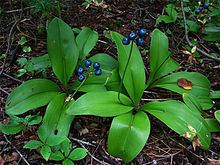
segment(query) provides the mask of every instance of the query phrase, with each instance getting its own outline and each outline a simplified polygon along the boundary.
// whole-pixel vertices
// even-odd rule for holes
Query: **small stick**
[[[9,75],[4,72],[1,74],[11,79],[20,83],[22,83],[24,82],[20,80]]]
[[[83,149],[85,149],[87,153],[88,153],[90,157],[102,165],[111,165],[98,159],[91,154],[81,142],[77,141]]]
[[[91,146],[96,147],[96,145],[90,143],[79,139],[74,138],[70,138],[70,139],[79,143],[80,143]]]
[[[0,86],[0,91],[1,91],[7,95],[9,95],[9,93],[2,88]]]
[[[5,139],[7,142],[8,143],[13,147],[23,160],[27,165],[31,165],[29,163],[21,153],[8,139],[6,135],[3,135]]]

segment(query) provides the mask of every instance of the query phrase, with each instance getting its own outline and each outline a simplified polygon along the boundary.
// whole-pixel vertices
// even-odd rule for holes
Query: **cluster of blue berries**
[[[196,16],[197,15],[201,13],[202,13],[203,9],[208,9],[209,8],[209,4],[207,3],[205,3],[202,7],[202,5],[198,7],[195,11]]]
[[[136,42],[138,46],[142,46],[144,42],[144,36],[146,36],[147,32],[148,31],[144,28],[139,29],[137,32],[133,32],[133,30],[128,36],[123,38],[122,43],[125,45],[129,45],[130,43],[130,41],[132,41],[136,39]]]
[[[86,76],[83,75],[84,72],[91,71],[87,68],[90,68],[92,64],[92,61],[90,60],[86,60],[84,64],[86,68],[80,67],[78,69],[78,80],[81,82],[85,80]],[[100,75],[102,74],[102,70],[100,68],[100,63],[96,62],[94,62],[93,65],[93,67],[95,75],[99,76]]]

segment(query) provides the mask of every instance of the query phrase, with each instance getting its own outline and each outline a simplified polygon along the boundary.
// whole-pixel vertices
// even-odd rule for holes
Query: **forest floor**
[[[195,71],[199,72],[207,76],[211,83],[212,90],[220,89],[220,71],[219,62],[203,56],[200,58],[189,58],[189,56],[183,53],[186,44],[184,36],[184,28],[180,28],[179,24],[162,24],[156,25],[156,19],[163,11],[165,2],[161,1],[148,2],[138,1],[122,1],[118,0],[112,1],[106,1],[105,5],[101,6],[91,5],[87,10],[82,4],[83,0],[68,1],[66,0],[62,2],[63,6],[61,16],[64,21],[74,28],[90,27],[99,32],[99,41],[95,49],[92,53],[105,52],[115,57],[117,56],[116,49],[113,43],[106,39],[103,32],[110,30],[116,31],[126,35],[131,31],[143,27],[147,28],[150,32],[157,27],[165,33],[169,31],[172,33],[167,34],[169,38],[169,48],[173,58],[179,62],[182,70]],[[5,102],[8,95],[14,87],[18,86],[24,81],[32,78],[41,77],[41,74],[31,74],[27,73],[20,77],[16,77],[16,73],[20,67],[16,61],[21,57],[35,57],[47,53],[46,36],[46,32],[39,32],[40,27],[46,27],[46,19],[42,18],[40,14],[33,14],[32,10],[23,4],[18,0],[1,0],[0,5],[0,68],[2,69],[4,64],[4,70],[0,75],[0,122],[6,122],[8,118],[4,111]],[[191,143],[171,130],[153,117],[151,117],[152,121],[151,123],[152,127],[150,137],[142,152],[130,163],[134,165],[151,164],[170,164],[174,165],[183,164],[193,165],[206,164],[220,164],[220,133],[212,133],[212,139],[211,146],[208,150],[204,150],[197,148],[194,150]],[[94,158],[107,163],[119,165],[123,164],[121,160],[110,156],[106,150],[106,142],[111,119],[87,116],[77,116],[74,121],[71,130],[70,138],[76,146],[84,145],[93,156],[88,156],[83,160],[75,163],[78,164],[100,164]],[[23,148],[23,146],[29,139],[37,139],[36,131],[38,127],[34,126],[27,130],[12,136],[0,135],[0,165],[4,164],[26,164],[25,160],[32,164],[59,164],[56,162],[47,162],[42,158],[37,150],[31,151]],[[181,97],[179,95],[159,89],[155,89],[143,96],[147,99],[154,99]],[[19,50],[15,52],[17,43],[21,36],[25,36],[32,51],[26,54]],[[145,66],[149,69],[149,46],[150,36],[148,36],[142,49]],[[198,36],[189,33],[190,37],[200,40],[200,47],[205,50],[213,48]],[[208,114],[213,116],[213,111],[220,108],[219,102]],[[10,54],[5,62],[2,54]],[[57,15],[55,12],[51,17]],[[219,49],[216,53],[220,54]],[[3,8],[4,12],[1,12]]]

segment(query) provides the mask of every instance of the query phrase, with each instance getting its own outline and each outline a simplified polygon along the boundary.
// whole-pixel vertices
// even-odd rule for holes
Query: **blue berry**
[[[124,37],[122,41],[123,44],[125,45],[129,45],[130,43],[130,39],[128,37]]]
[[[142,28],[138,30],[139,37],[142,37],[147,34],[147,30],[144,28]]]
[[[143,38],[137,38],[137,40],[136,41],[138,46],[142,46],[144,42]]]
[[[78,69],[78,74],[82,74],[84,72],[84,68],[80,67]]]
[[[196,8],[195,13],[197,16],[200,12],[200,10],[198,9],[197,10]]]
[[[208,9],[209,5],[210,4],[206,3],[204,5],[204,9]]]
[[[85,78],[85,76],[81,75],[78,77],[78,79],[81,83]]]
[[[102,70],[101,69],[97,69],[96,71],[95,69],[95,75],[101,75],[102,74]]]
[[[94,70],[95,69],[99,69],[100,68],[100,64],[97,62],[96,61],[93,65]]]
[[[201,5],[198,9],[201,11],[199,12],[202,12],[203,8]]]
[[[129,37],[130,40],[134,40],[136,36],[136,33],[135,32],[131,32],[128,37]]]
[[[91,60],[86,60],[85,63],[86,68],[87,67],[91,66],[92,63]]]

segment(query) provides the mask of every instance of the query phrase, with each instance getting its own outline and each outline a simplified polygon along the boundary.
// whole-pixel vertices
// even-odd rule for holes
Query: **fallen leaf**
[[[195,45],[191,50],[191,52],[192,54],[196,52],[197,48]]]
[[[220,164],[220,160],[217,160],[208,158],[208,160],[211,164],[212,165],[219,165]]]
[[[178,79],[178,86],[187,90],[191,90],[192,88],[192,82],[191,82],[188,80],[184,78],[180,78],[182,79]]]
[[[79,131],[80,135],[81,136],[86,134],[90,132],[89,131],[87,128],[83,128],[85,129],[82,129]]]
[[[195,136],[192,141],[192,143],[194,151],[195,151],[196,147],[201,147],[201,143],[198,137],[199,136]]]

